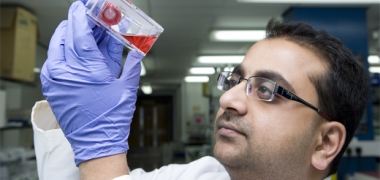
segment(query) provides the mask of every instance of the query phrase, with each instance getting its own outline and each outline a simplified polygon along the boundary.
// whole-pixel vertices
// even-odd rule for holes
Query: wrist
[[[99,158],[93,159],[86,161],[83,162],[79,164],[80,178],[84,180],[89,179],[111,179],[125,175],[129,175],[127,160],[126,153],[120,153],[122,154],[118,154]]]
[[[75,156],[75,162],[77,166],[81,163],[88,160],[115,155],[118,154],[126,153],[129,148],[127,139],[129,134],[129,124],[125,123],[120,120],[115,120],[113,121],[109,118],[103,116],[95,119],[75,131],[65,135],[67,139],[71,145]]]

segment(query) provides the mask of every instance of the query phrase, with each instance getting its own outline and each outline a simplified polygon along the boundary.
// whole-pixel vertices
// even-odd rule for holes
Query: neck
[[[253,173],[248,171],[249,168],[232,168],[224,165],[225,168],[229,175],[231,179],[232,180],[242,180],[255,179],[259,178],[256,176],[252,176]]]
[[[278,169],[279,170],[272,170],[268,169],[264,170],[260,170],[250,167],[241,167],[237,168],[231,167],[224,165],[224,166],[226,170],[230,176],[231,180],[243,180],[262,179],[269,180],[284,179],[301,180],[305,179],[312,180],[319,180],[324,179],[324,172],[311,170],[311,171],[305,173],[305,172],[300,171],[296,170],[288,171],[285,172]]]

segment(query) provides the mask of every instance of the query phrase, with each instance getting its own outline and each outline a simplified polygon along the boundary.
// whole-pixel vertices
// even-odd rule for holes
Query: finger
[[[126,18],[124,18],[119,24],[118,29],[119,27],[119,32],[123,33],[127,33],[128,28],[129,30],[130,25],[130,21]]]
[[[122,55],[124,48],[124,46],[121,41],[113,36],[110,35],[109,38],[108,46],[107,47],[110,57],[119,64],[121,64],[122,59]],[[126,31],[127,27],[128,24],[124,22],[124,23],[119,24],[118,29],[122,32]]]
[[[140,76],[141,70],[141,60],[145,57],[136,51],[130,51],[125,62],[122,74],[120,77],[121,80],[125,81],[127,85],[133,87],[137,87],[139,83]]]
[[[48,58],[47,61],[54,61],[57,63],[58,63],[65,60],[64,55],[65,34],[66,33],[67,25],[67,21],[65,20],[60,23],[53,34],[49,44],[48,54]]]
[[[95,40],[98,44],[105,38],[107,34],[104,28],[99,27],[94,19],[90,17],[87,13],[88,10],[86,9],[86,16],[88,20],[88,24],[89,26],[93,31],[93,35],[95,39]],[[96,17],[100,11],[100,5],[104,3],[102,2],[105,0],[101,0],[95,4],[97,4],[94,8],[93,5],[94,1],[82,0],[81,1],[84,5],[87,8],[91,8],[92,6],[91,13],[92,15],[93,13]]]
[[[109,67],[114,74],[113,74],[115,78],[119,77],[121,69],[123,49],[124,47],[120,42],[113,37],[112,36],[108,36],[107,52],[110,58],[107,60],[113,62],[108,62]]]
[[[114,47],[110,45],[110,43],[113,44],[113,42],[109,40],[109,39],[113,38],[109,35],[108,35],[100,42],[98,46],[100,51],[104,55],[108,66],[113,76],[113,77],[118,78],[120,74],[121,70],[122,51],[120,52],[115,53],[115,49],[117,49],[116,47],[112,48],[111,49],[111,53],[110,50],[107,48],[112,47]]]
[[[99,0],[98,2],[85,0],[81,0],[81,1],[84,5],[86,7],[90,9],[91,8],[92,8],[91,13],[95,15],[96,17],[100,11],[101,6],[99,5],[103,4],[104,0]],[[87,18],[89,19],[88,23],[90,27],[91,28],[93,29],[94,28],[98,25],[95,24],[97,24],[94,20],[89,17]],[[94,3],[98,4],[94,6]]]
[[[123,58],[119,58],[122,56],[124,46],[123,45],[120,41],[116,39],[112,36],[109,36],[109,39],[107,48],[111,57],[113,57],[114,60],[119,60],[121,64],[121,59]]]
[[[92,27],[93,32],[93,36],[97,44],[99,44],[102,40],[108,36],[108,33],[102,28],[97,26],[93,28]]]
[[[97,47],[97,43],[96,43],[92,33],[92,29],[88,25],[88,21],[86,15],[86,9],[81,1],[77,1],[72,4],[69,11],[66,37],[65,46],[65,50],[80,57],[84,57],[83,60],[88,60],[88,57],[103,57]]]
[[[96,27],[96,24],[89,19],[88,22],[89,27],[92,28]],[[91,4],[86,4],[91,2],[92,1],[85,0],[81,0],[82,3],[87,7],[91,6],[89,5]]]
[[[56,70],[60,67],[59,64],[63,61],[65,61],[64,49],[65,35],[66,30],[67,26],[67,21],[62,21],[58,26],[55,31],[50,41],[49,46],[48,53],[48,57],[43,66],[41,70],[41,74],[40,75],[42,84],[46,83],[45,78],[52,77],[57,73]]]
[[[96,25],[95,20],[93,19],[88,15],[87,14],[87,9],[86,10],[86,15],[88,23],[88,25],[93,31],[93,35],[96,42],[97,43],[101,42],[106,36],[107,35],[106,31],[102,28]],[[92,1],[82,0],[81,1],[84,5],[86,8],[90,8],[93,5],[89,3],[93,3]],[[92,14],[93,12],[96,16],[99,13],[100,9],[97,5],[96,7],[95,6],[91,11]],[[88,1],[88,5],[87,3]]]

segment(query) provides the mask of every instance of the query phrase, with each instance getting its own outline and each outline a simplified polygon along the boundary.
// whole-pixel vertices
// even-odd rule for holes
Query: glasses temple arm
[[[312,105],[296,95],[280,86],[277,86],[277,93],[282,96],[290,100],[293,100],[301,103],[311,108],[316,111],[316,112],[324,117],[330,121],[332,121],[332,119],[326,113]]]

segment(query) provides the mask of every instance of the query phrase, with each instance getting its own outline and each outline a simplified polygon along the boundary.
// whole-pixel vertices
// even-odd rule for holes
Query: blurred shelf
[[[1,126],[0,131],[8,130],[19,129],[29,129],[33,127],[30,125],[27,126],[19,126],[21,127],[14,126],[2,127]]]

